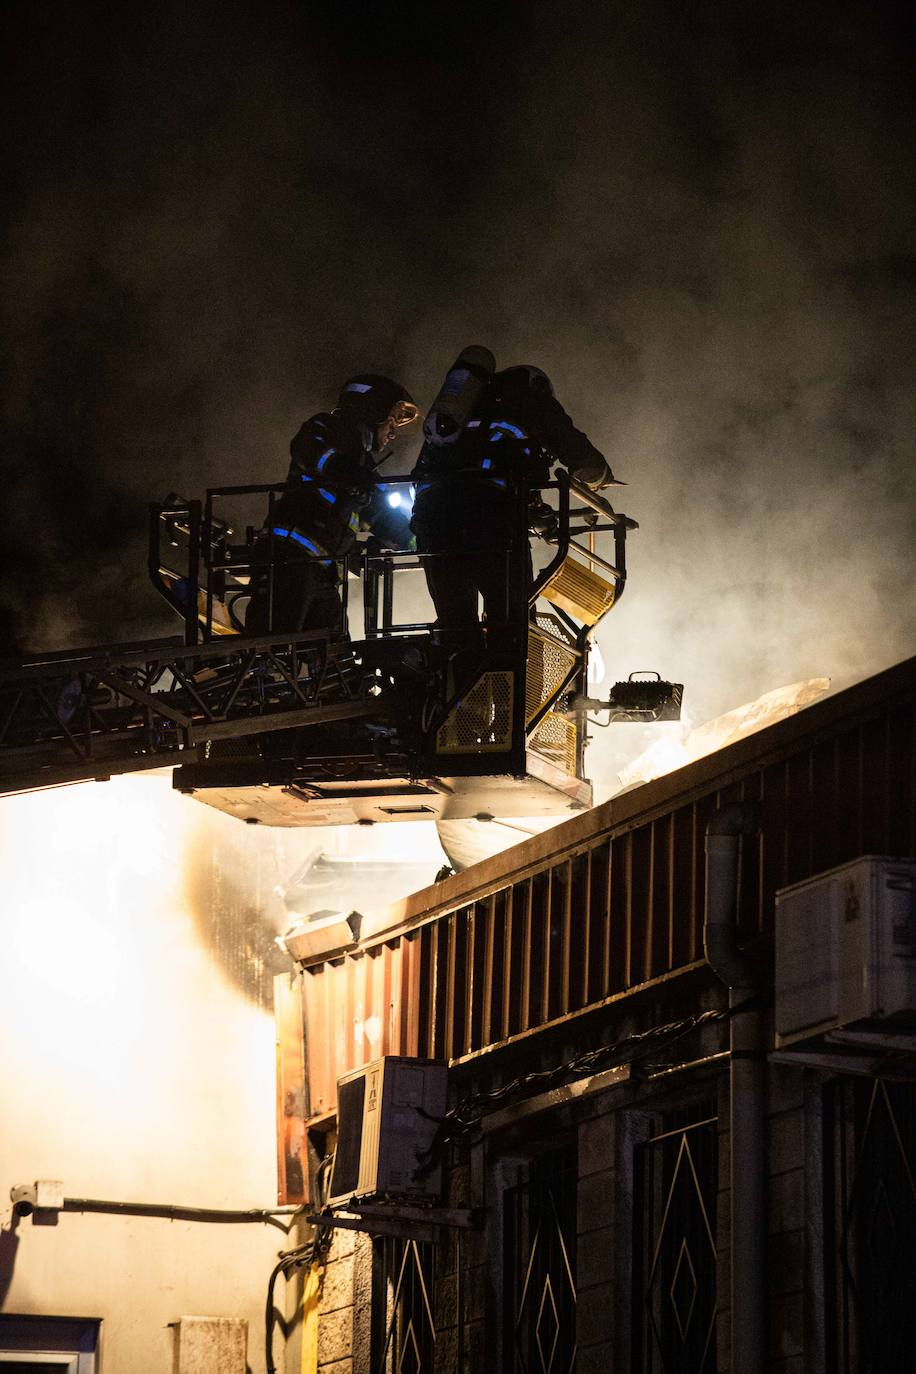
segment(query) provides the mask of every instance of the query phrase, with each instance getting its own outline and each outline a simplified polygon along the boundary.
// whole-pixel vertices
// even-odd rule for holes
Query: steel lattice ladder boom
[[[381,703],[362,697],[350,645],[335,645],[313,633],[292,637],[270,637],[188,646],[176,638],[37,656],[0,672],[0,793],[35,789],[180,763],[204,744],[321,723],[379,715]]]

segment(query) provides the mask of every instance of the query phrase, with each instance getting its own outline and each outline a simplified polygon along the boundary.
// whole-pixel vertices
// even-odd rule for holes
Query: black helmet
[[[359,374],[343,384],[338,401],[338,409],[348,417],[359,423],[374,427],[383,423],[389,416],[393,416],[399,428],[412,422],[418,414],[417,406],[404,388],[386,377],[376,374]]]
[[[527,390],[554,395],[554,390],[549,378],[541,369],[532,365],[517,365],[501,371],[497,373],[494,379],[497,383],[505,384],[511,390]]]

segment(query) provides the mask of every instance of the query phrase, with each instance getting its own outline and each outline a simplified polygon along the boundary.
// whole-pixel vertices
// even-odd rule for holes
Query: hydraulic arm
[[[255,584],[269,588],[284,551],[263,534],[275,522],[246,523],[271,508],[283,487],[236,487],[209,490],[203,503],[173,497],[151,509],[149,572],[155,587],[184,622],[181,637],[34,656],[0,671],[0,793],[26,790],[171,765],[175,787],[245,819],[284,825],[349,823],[447,816],[551,814],[591,804],[585,772],[586,711],[608,707],[586,696],[589,641],[595,627],[619,600],[626,583],[626,535],[637,526],[596,495],[561,478],[539,496],[535,524],[527,491],[518,492],[518,537],[506,552],[508,631],[495,643],[482,634],[476,670],[457,679],[444,637],[429,623],[422,558],[407,548],[385,549],[371,536],[336,567],[342,610],[340,624],[325,631],[245,635],[245,607]],[[619,684],[612,693],[617,719],[669,719],[680,710],[680,686],[659,681]],[[409,506],[409,481],[378,484],[394,519]],[[527,572],[529,528],[538,532],[548,553],[532,583]],[[596,535],[611,535],[613,554],[598,553]],[[349,632],[361,616],[362,638],[351,640]]]
[[[220,641],[188,647],[178,638],[37,656],[0,673],[0,790],[7,792],[49,786],[174,764],[207,745],[322,722],[379,716],[382,704],[365,698],[349,647],[310,635],[239,640],[230,650]]]

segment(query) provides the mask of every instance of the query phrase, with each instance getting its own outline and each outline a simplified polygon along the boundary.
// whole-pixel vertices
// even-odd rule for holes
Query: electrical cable
[[[722,1022],[761,1003],[759,995],[753,995],[734,1006],[720,1010],[712,1009],[643,1031],[633,1033],[610,1045],[600,1046],[556,1067],[519,1076],[500,1087],[470,1098],[446,1114],[440,1137],[442,1145],[446,1140],[464,1137],[472,1131],[488,1106],[494,1107],[504,1103],[507,1098],[528,1096],[532,1088],[546,1089],[560,1085],[572,1079],[589,1076],[617,1063],[636,1063],[647,1056],[657,1053],[704,1024],[715,1021]],[[634,1046],[634,1052],[628,1055],[623,1052],[630,1046]],[[448,1130],[451,1123],[457,1126],[457,1130]],[[438,1139],[431,1148],[437,1149]]]
[[[312,1266],[316,1261],[322,1264],[333,1235],[333,1227],[324,1225],[315,1226],[311,1239],[303,1245],[281,1254],[269,1278],[265,1308],[265,1358],[266,1374],[277,1374],[273,1353],[273,1338],[276,1319],[274,1296],[277,1279],[282,1274],[285,1279],[297,1269]],[[320,1211],[326,1206],[330,1183],[330,1172],[334,1159],[334,1153],[324,1156],[317,1169],[315,1179]]]
[[[447,1113],[429,1149],[424,1154],[420,1174],[434,1168],[446,1144],[466,1139],[476,1128],[487,1110],[531,1095],[534,1088],[543,1091],[598,1072],[615,1064],[635,1063],[649,1055],[655,1054],[707,1022],[727,1020],[738,1009],[710,1010],[627,1036],[611,1045],[601,1046],[553,1068],[520,1075],[500,1087],[467,1099]],[[624,1052],[632,1046],[634,1051],[628,1055]]]
[[[164,1203],[160,1204],[129,1202],[98,1199],[64,1197],[62,1210],[66,1212],[96,1213],[137,1216],[212,1223],[234,1224],[255,1222],[275,1225],[284,1231],[288,1229],[278,1218],[285,1216],[293,1218],[305,1209],[297,1206],[278,1207],[270,1209],[227,1209],[205,1208]]]

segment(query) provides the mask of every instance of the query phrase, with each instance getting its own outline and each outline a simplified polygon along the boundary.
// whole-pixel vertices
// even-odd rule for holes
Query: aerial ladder
[[[495,643],[482,634],[477,664],[456,679],[443,638],[429,622],[423,568],[425,557],[408,547],[409,479],[380,482],[375,494],[403,524],[402,547],[385,547],[371,535],[337,565],[343,605],[341,624],[324,632],[245,634],[244,611],[256,579],[269,588],[286,550],[272,537],[270,511],[284,489],[281,485],[212,488],[201,501],[171,497],[150,507],[149,572],[152,583],[182,621],[182,632],[172,637],[29,656],[0,668],[0,795],[171,766],[175,789],[250,823],[289,826],[558,815],[589,807],[592,793],[584,769],[588,711],[606,709],[611,720],[645,722],[679,717],[682,687],[648,674],[617,683],[606,702],[588,697],[588,653],[594,629],[619,602],[626,585],[626,539],[638,525],[599,496],[562,474],[538,492],[541,565],[531,579],[529,557],[531,492],[518,490],[515,534],[505,554],[508,631]],[[611,555],[596,550],[599,535],[609,536]]]

